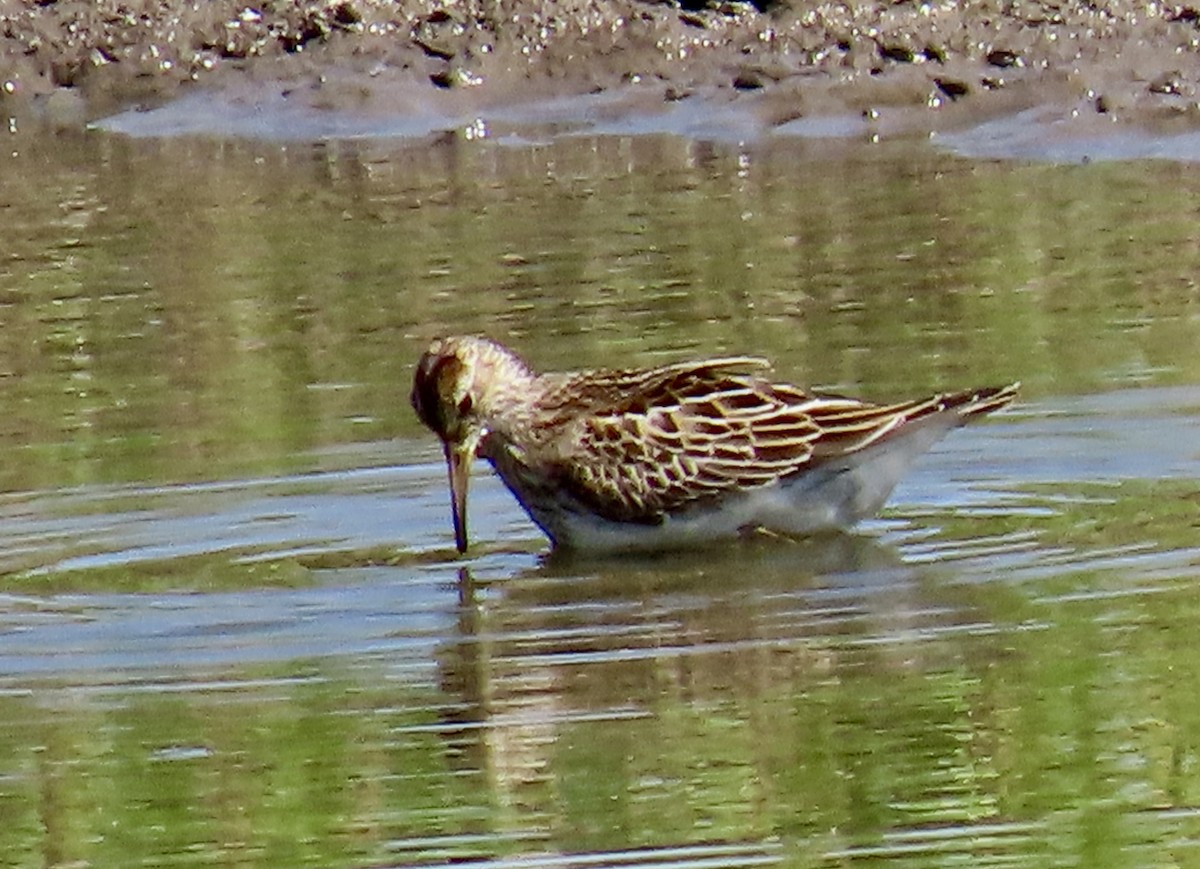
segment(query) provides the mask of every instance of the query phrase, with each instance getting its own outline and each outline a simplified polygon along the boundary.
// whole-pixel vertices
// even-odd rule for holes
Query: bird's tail
[[[1004,386],[980,388],[952,393],[942,396],[943,408],[954,409],[963,420],[996,411],[1011,404],[1016,397],[1021,384],[1016,382]]]

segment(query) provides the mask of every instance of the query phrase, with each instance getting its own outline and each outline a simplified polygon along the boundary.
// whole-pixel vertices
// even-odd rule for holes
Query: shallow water
[[[1200,708],[1191,639],[1200,608],[1200,250],[1195,235],[1200,179],[1171,161],[1068,165],[964,160],[917,144],[767,138],[749,147],[656,135],[322,143],[40,135],[20,129],[0,159],[0,440],[0,865],[486,866],[1193,865],[1200,837]],[[487,330],[546,367],[640,364],[710,353],[763,353],[786,378],[877,398],[1021,378],[1022,402],[993,420],[954,433],[914,468],[883,516],[850,534],[656,558],[585,560],[553,555],[501,485],[480,466],[471,492],[472,556],[454,558],[441,454],[406,406],[412,363],[430,336]]]

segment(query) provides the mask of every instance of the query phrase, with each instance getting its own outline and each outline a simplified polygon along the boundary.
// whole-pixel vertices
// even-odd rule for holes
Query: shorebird
[[[912,461],[952,428],[1011,403],[1020,384],[950,392],[892,404],[877,404],[809,391],[765,378],[768,361],[753,357],[714,358],[642,369],[538,373],[509,348],[487,338],[460,336],[435,339],[417,363],[411,398],[417,417],[441,439],[448,468],[455,542],[460,553],[468,549],[467,502],[470,467],[477,455],[487,459],[530,516],[556,546],[590,550],[648,550],[690,546],[762,531],[791,536],[847,526],[878,511]]]

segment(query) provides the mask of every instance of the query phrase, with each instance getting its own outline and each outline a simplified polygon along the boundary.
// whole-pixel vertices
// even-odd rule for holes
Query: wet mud
[[[1120,125],[1179,133],[1200,126],[1200,9],[1185,4],[1008,2],[811,3],[807,2],[643,2],[639,0],[476,0],[442,3],[370,0],[332,2],[133,2],[50,0],[32,3],[0,1],[0,114],[30,113],[69,126],[125,110],[146,110],[197,92],[226,94],[229,112],[252,111],[270,99],[308,113],[347,112],[366,117],[467,118],[474,112],[572,97],[620,94],[603,105],[610,114],[670,112],[681,104],[735,105],[761,125],[776,128],[814,118],[850,115],[886,133],[966,127],[1048,104],[1098,130]]]

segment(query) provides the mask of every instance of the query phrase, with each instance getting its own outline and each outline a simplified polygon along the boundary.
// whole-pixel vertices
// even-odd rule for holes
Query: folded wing
[[[605,393],[592,395],[587,412],[560,422],[576,459],[562,464],[558,477],[573,496],[600,515],[615,521],[654,523],[669,513],[729,492],[768,485],[830,459],[846,456],[884,440],[906,425],[936,414],[954,413],[961,420],[1002,407],[1012,400],[1017,386],[942,394],[916,401],[882,405],[807,392],[795,386],[773,383],[738,369],[765,364],[753,359],[732,359],[665,367],[626,378],[618,371],[593,385]]]

